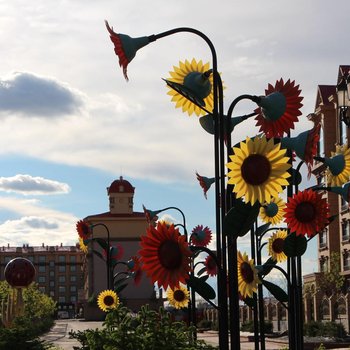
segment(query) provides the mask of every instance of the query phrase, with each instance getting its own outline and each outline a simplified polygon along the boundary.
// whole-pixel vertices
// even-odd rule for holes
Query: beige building
[[[324,192],[324,195],[327,199],[330,205],[331,215],[336,215],[335,219],[326,229],[319,233],[318,238],[318,267],[319,273],[311,274],[304,276],[304,289],[305,321],[318,320],[326,320],[342,322],[348,332],[349,330],[350,264],[350,217],[348,204],[339,196],[333,193],[328,192]],[[350,66],[343,65],[339,67],[336,85],[318,85],[315,112],[321,119],[323,127],[321,131],[319,146],[318,151],[320,157],[331,157],[331,152],[335,152],[335,144],[339,145],[348,144],[349,131],[347,126],[341,119],[338,106],[336,87],[344,76],[348,76],[350,71]],[[345,283],[342,295],[336,297],[333,295],[327,296],[323,294],[319,287],[318,281],[324,271],[328,271],[330,267],[330,257],[332,252],[339,253],[341,258],[341,272],[345,279]],[[326,185],[325,172],[326,168],[322,162],[316,162],[312,172],[316,176],[318,185]]]
[[[4,270],[8,262],[12,259],[18,257],[26,258],[32,262],[36,270],[35,280],[38,284],[40,290],[44,293],[52,297],[57,303],[59,314],[62,311],[68,312],[69,317],[74,317],[76,313],[80,310],[79,298],[82,294],[84,281],[83,274],[83,255],[77,246],[63,246],[62,244],[57,246],[50,246],[43,244],[40,246],[34,246],[24,245],[21,247],[12,247],[9,245],[0,247],[0,280],[5,280]]]
[[[93,237],[98,237],[107,240],[109,231],[110,242],[113,246],[119,244],[122,246],[124,253],[120,260],[125,261],[129,260],[133,256],[137,256],[140,249],[140,236],[145,235],[148,224],[146,220],[144,212],[138,212],[134,211],[133,204],[135,189],[128,181],[121,177],[113,182],[107,189],[109,205],[109,211],[102,213],[88,216],[83,220],[92,225],[98,225],[93,230]],[[101,248],[95,241],[90,248],[86,263],[85,296],[86,300],[91,300],[99,294],[103,290],[107,289],[107,273],[106,262],[97,255],[92,253],[92,249],[101,252]],[[124,304],[132,310],[138,310],[141,305],[148,304],[152,307],[158,307],[158,301],[156,298],[154,287],[149,278],[143,275],[139,284],[135,285],[132,279],[129,280],[128,285],[119,295]],[[103,317],[92,303],[87,302],[85,308],[85,318],[89,319],[92,318]],[[126,271],[125,265],[120,264],[115,267],[114,273]]]

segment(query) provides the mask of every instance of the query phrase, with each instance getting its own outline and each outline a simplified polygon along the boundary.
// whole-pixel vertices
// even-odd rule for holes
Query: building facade
[[[135,189],[128,181],[121,177],[113,182],[107,189],[107,193],[109,204],[109,211],[88,216],[83,219],[90,225],[98,225],[93,228],[93,237],[107,240],[109,235],[110,245],[123,249],[123,254],[120,258],[121,261],[128,261],[132,256],[137,256],[140,249],[140,236],[145,235],[148,224],[144,212],[138,212],[134,211],[133,204]],[[89,252],[87,256],[85,268],[86,273],[85,286],[85,299],[86,301],[84,309],[86,319],[95,319],[103,317],[94,303],[88,302],[95,299],[101,291],[107,289],[107,284],[106,261],[92,252],[95,250],[101,252],[101,247],[94,241],[89,247]],[[132,278],[130,279],[127,286],[119,295],[124,305],[135,311],[140,309],[141,305],[148,304],[152,307],[158,307],[159,300],[156,297],[154,287],[149,278],[144,275],[136,286]],[[116,266],[114,270],[114,274],[121,273],[126,270],[125,265],[121,263]]]
[[[304,294],[305,320],[308,321],[314,320],[335,321],[342,322],[345,328],[349,333],[350,328],[349,324],[350,270],[350,216],[348,203],[343,200],[341,196],[333,193],[324,191],[323,195],[327,198],[331,210],[330,215],[335,217],[328,227],[318,234],[318,273],[311,274],[304,276]],[[346,65],[339,66],[337,81],[335,85],[318,85],[315,110],[316,115],[321,121],[322,125],[318,150],[318,156],[323,157],[331,157],[335,149],[336,145],[348,145],[349,130],[347,126],[341,119],[338,106],[336,87],[339,83],[343,76],[348,76],[350,71],[350,66]],[[322,277],[322,273],[330,270],[331,255],[336,252],[340,258],[340,267],[341,273],[344,277],[344,286],[341,293],[327,295],[321,290],[319,281]],[[318,186],[327,186],[326,173],[326,166],[321,162],[315,162],[313,169],[313,173],[316,177]]]
[[[0,280],[5,280],[4,271],[8,262],[14,258],[21,257],[28,259],[33,263],[36,270],[35,282],[38,284],[39,290],[53,298],[57,302],[58,316],[64,311],[70,317],[74,317],[80,308],[79,300],[82,294],[84,281],[83,272],[83,262],[84,256],[77,246],[63,246],[62,244],[57,246],[50,246],[43,244],[40,246],[30,246],[26,244],[21,247],[16,247],[6,246],[0,247]]]

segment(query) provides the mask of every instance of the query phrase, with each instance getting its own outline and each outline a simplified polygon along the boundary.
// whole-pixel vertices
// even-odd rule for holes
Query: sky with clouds
[[[128,68],[129,82],[125,81],[104,23],[106,18],[114,30],[135,37],[159,33],[172,28],[186,26],[195,28],[206,34],[214,44],[218,58],[218,67],[225,85],[225,107],[240,94],[263,95],[268,84],[282,78],[295,80],[302,90],[303,100],[302,116],[295,129],[295,135],[311,125],[304,117],[314,110],[317,84],[336,84],[339,64],[349,64],[350,51],[346,27],[350,5],[347,0],[337,0],[337,6],[326,0],[266,1],[178,1],[172,5],[159,0],[151,1],[37,1],[29,3],[22,0],[0,1],[0,45],[2,49],[0,74],[0,245],[45,244],[74,244],[76,240],[75,224],[78,219],[108,210],[107,186],[121,174],[136,187],[134,209],[142,212],[142,204],[153,209],[175,205],[183,210],[190,228],[200,224],[214,228],[214,193],[209,193],[206,201],[196,179],[195,172],[208,176],[214,175],[213,138],[203,130],[195,116],[189,117],[173,106],[162,78],[169,78],[169,71],[182,60],[195,58],[208,62],[211,58],[210,51],[203,40],[191,34],[180,33],[157,41],[140,50]],[[237,141],[258,133],[254,121],[249,120],[236,128],[233,136]],[[248,114],[256,108],[249,102],[241,102],[233,115]],[[311,244],[306,272],[316,271],[316,254]],[[241,239],[242,250],[248,239]]]

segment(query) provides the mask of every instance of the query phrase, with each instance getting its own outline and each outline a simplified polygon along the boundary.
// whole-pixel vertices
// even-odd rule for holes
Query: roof
[[[120,177],[118,180],[114,180],[111,185],[107,189],[108,194],[113,193],[134,193],[135,188],[126,180],[121,176]]]
[[[87,221],[92,218],[127,218],[145,218],[145,216],[144,212],[134,212],[129,214],[125,213],[123,213],[117,214],[108,212],[104,212],[104,213],[90,215],[83,219],[86,220],[88,220]]]
[[[350,65],[340,65],[339,67],[337,83],[338,85],[340,81],[343,76],[347,76],[350,72]]]
[[[332,104],[330,103],[328,98],[333,95],[336,94],[336,86],[334,85],[318,85],[318,89],[317,93],[316,104],[315,108],[316,108],[322,103],[323,105],[327,105]]]

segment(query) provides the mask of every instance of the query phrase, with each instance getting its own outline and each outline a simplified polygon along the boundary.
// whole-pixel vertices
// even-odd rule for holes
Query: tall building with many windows
[[[323,194],[327,199],[331,210],[330,214],[334,219],[331,224],[318,235],[318,273],[316,273],[304,276],[305,293],[304,297],[306,321],[316,320],[333,321],[337,320],[343,324],[348,332],[350,328],[349,320],[350,300],[350,216],[348,203],[343,200],[341,196],[324,190]],[[343,77],[349,76],[350,70],[350,66],[346,65],[339,66],[337,81],[335,85],[318,85],[317,92],[315,111],[316,116],[321,119],[322,126],[320,136],[318,151],[318,157],[332,157],[332,152],[336,151],[336,145],[348,145],[349,130],[347,126],[342,119],[339,110],[337,95],[337,87]],[[325,295],[319,287],[319,279],[322,278],[322,273],[330,270],[330,262],[332,253],[337,253],[340,258],[340,270],[345,279],[344,286],[341,295]],[[316,161],[312,172],[316,177],[318,186],[327,186],[327,177],[326,167],[323,162]]]
[[[0,280],[5,280],[4,270],[8,262],[12,259],[18,257],[26,258],[32,262],[36,270],[35,282],[38,283],[39,290],[50,296],[57,302],[58,312],[63,311],[67,311],[72,318],[80,308],[80,300],[83,290],[83,262],[84,256],[77,246],[63,246],[62,244],[57,246],[48,246],[43,243],[41,246],[30,246],[26,244],[21,247],[12,247],[8,245],[0,248]]]

